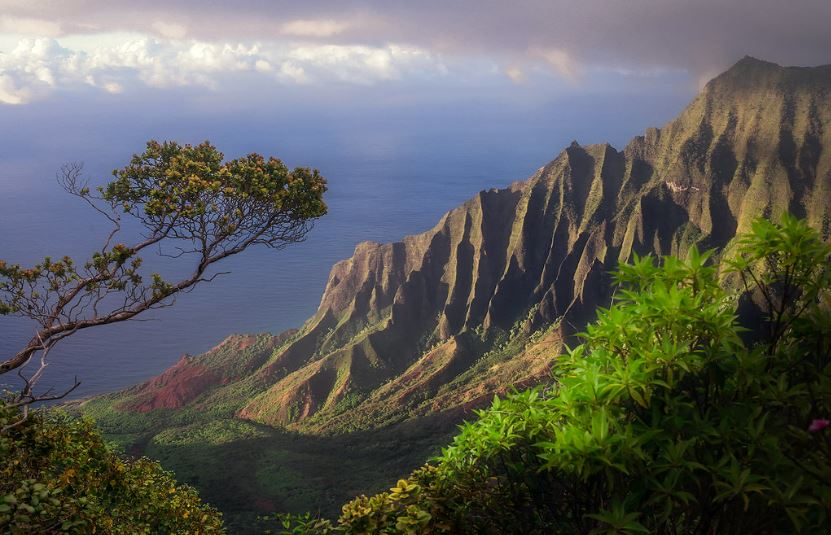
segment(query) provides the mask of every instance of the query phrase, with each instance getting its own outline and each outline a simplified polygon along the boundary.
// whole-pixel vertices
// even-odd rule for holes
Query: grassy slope
[[[460,420],[473,414],[467,409],[480,406],[491,399],[494,389],[482,387],[482,377],[503,393],[510,384],[522,385],[516,378],[527,377],[528,364],[536,364],[539,373],[546,373],[550,360],[559,346],[558,330],[551,328],[531,334],[523,333],[519,324],[513,332],[502,333],[496,340],[479,341],[478,351],[484,351],[466,371],[448,383],[435,383],[433,393],[419,395],[406,402],[390,403],[389,394],[401,391],[400,384],[390,383],[356,412],[345,403],[327,418],[327,433],[296,433],[235,417],[258,387],[248,374],[239,380],[207,390],[179,408],[160,408],[145,412],[126,409],[142,402],[145,393],[141,385],[128,391],[74,403],[71,407],[93,417],[108,437],[134,456],[147,455],[175,472],[177,479],[196,486],[204,499],[222,509],[235,532],[256,532],[256,515],[275,511],[296,512],[311,510],[336,517],[340,506],[354,495],[378,492],[399,476],[422,464],[451,438]],[[188,360],[191,366],[209,365],[224,369],[233,365],[258,360],[252,353],[267,350],[279,355],[281,345],[261,335],[257,342],[240,351],[238,342],[249,338],[233,336],[208,353]],[[436,355],[440,347],[426,353]]]

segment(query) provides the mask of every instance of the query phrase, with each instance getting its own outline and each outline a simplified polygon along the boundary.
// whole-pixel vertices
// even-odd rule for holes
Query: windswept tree
[[[221,274],[211,269],[214,264],[256,245],[276,249],[304,240],[314,221],[328,210],[322,198],[327,183],[317,170],[302,167],[289,170],[281,160],[254,154],[228,161],[209,141],[195,146],[166,142],[149,141],[143,153],[134,155],[128,165],[113,172],[113,181],[92,189],[83,177],[81,164],[64,165],[57,178],[66,191],[82,199],[107,219],[111,227],[100,249],[82,263],[67,256],[58,259],[47,257],[30,268],[0,260],[0,314],[26,317],[36,324],[34,337],[15,355],[0,355],[0,376],[16,370],[23,382],[20,390],[13,395],[10,404],[21,408],[21,423],[26,417],[31,403],[65,396],[79,384],[60,394],[37,394],[34,387],[43,374],[50,350],[63,339],[83,329],[130,320],[146,311],[171,305],[177,295]],[[190,265],[188,274],[176,281],[145,271],[141,255],[148,251]],[[137,222],[142,231],[134,242],[123,243],[128,218]],[[29,374],[22,373],[25,365],[33,361],[38,364]]]

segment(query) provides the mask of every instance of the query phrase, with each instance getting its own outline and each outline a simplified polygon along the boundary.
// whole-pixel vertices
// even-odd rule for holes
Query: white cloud
[[[351,45],[316,45],[294,47],[286,54],[293,64],[302,66],[308,71],[314,72],[315,79],[332,77],[340,81],[358,84],[369,84],[379,81],[397,80],[408,74],[422,75],[426,73],[443,74],[446,69],[440,59],[418,48],[393,45],[382,47],[374,47]]]
[[[28,90],[18,87],[14,79],[10,76],[6,74],[0,74],[0,103],[13,105],[25,103],[31,98],[31,96]]]
[[[423,49],[475,60],[482,56],[520,66],[530,75],[535,70],[527,64],[536,61],[567,77],[581,76],[577,64],[586,72],[597,66],[626,66],[637,69],[657,66],[682,68],[697,76],[712,69],[720,70],[747,54],[786,64],[814,65],[828,62],[831,39],[827,21],[831,20],[830,0],[640,0],[632,1],[584,0],[577,2],[562,0],[500,2],[424,0],[420,1],[358,0],[288,2],[284,1],[124,0],[0,0],[0,31],[23,35],[69,37],[107,32],[131,32],[177,40],[191,38],[214,43],[298,38],[315,44],[347,44],[377,47],[386,43],[405,43]],[[533,58],[529,51],[535,47],[548,52]]]
[[[273,67],[269,61],[262,59],[257,59],[254,64],[255,69],[259,72],[264,73],[273,72]]]
[[[103,84],[102,88],[109,93],[116,94],[123,92],[124,89],[122,85],[116,82],[111,82]]]
[[[10,53],[0,55],[0,74],[2,78],[0,85],[0,101],[7,104],[21,104],[48,93],[56,86],[62,71],[71,71],[75,65],[74,59],[69,52],[61,47],[53,39],[25,39],[20,41]]]
[[[309,80],[303,67],[301,67],[290,61],[286,61],[280,66],[279,77],[300,84],[306,84]]]
[[[514,66],[510,66],[505,71],[505,75],[513,82],[517,84],[525,83],[526,79],[526,76],[524,72],[521,68]]]
[[[129,34],[103,36],[100,41],[66,39],[66,45],[52,38],[20,39],[9,53],[0,52],[0,102],[7,104],[22,104],[45,96],[54,91],[75,86],[93,86],[111,93],[120,93],[136,84],[162,88],[193,85],[215,88],[230,76],[241,73],[252,73],[277,83],[303,84],[336,82],[366,84],[399,79],[407,75],[442,74],[447,70],[439,58],[418,48],[390,45],[381,47],[334,45],[314,45],[290,46],[279,43],[254,44],[172,40]]]

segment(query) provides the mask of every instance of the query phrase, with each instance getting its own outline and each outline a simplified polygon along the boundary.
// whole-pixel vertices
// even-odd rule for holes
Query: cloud
[[[330,76],[341,81],[360,84],[367,84],[377,81],[401,79],[403,72],[419,65],[428,67],[435,62],[429,54],[419,50],[392,45],[381,48],[362,46],[330,45],[299,46],[289,51],[288,56],[294,64],[306,66],[315,72],[317,77]]]
[[[102,88],[109,93],[116,94],[123,92],[124,88],[120,83],[116,82],[107,82],[102,85]]]
[[[7,74],[0,74],[0,103],[13,105],[22,104],[30,100],[31,96],[29,91],[27,89],[18,87],[15,79],[11,76]]]
[[[505,69],[505,74],[513,83],[520,84],[525,82],[527,78],[524,72],[521,68],[514,66],[511,66]]]
[[[602,69],[617,72],[685,71],[696,81],[720,71],[747,54],[784,64],[813,65],[831,62],[830,0],[620,0],[517,0],[513,2],[486,0],[391,2],[384,0],[303,1],[273,0],[243,0],[219,2],[152,0],[1,0],[0,51],[0,102],[24,103],[71,85],[119,88],[126,92],[136,83],[157,87],[192,85],[220,88],[223,78],[248,73],[282,84],[348,83],[369,84],[442,78],[464,80],[474,68],[513,83],[533,84],[541,71],[575,84],[583,83],[587,73]],[[17,50],[22,37],[50,38],[51,48],[44,52],[27,45]]]
[[[299,84],[306,84],[309,80],[307,75],[305,69],[290,61],[286,61],[280,66],[279,75],[281,78],[292,81]]]
[[[77,66],[75,59],[67,50],[62,48],[53,39],[24,39],[9,53],[0,55],[0,102],[7,104],[22,104],[49,92],[55,87],[62,72],[72,72]]]
[[[179,39],[184,36],[206,42],[268,41],[298,38],[313,44],[382,48],[390,43],[399,43],[435,54],[490,57],[504,65],[543,64],[553,72],[570,77],[579,69],[598,65],[638,69],[659,66],[686,69],[697,75],[712,69],[721,69],[747,54],[787,64],[816,64],[830,62],[831,36],[826,24],[831,18],[831,3],[827,0],[611,0],[517,0],[511,3],[494,0],[423,0],[419,2],[390,2],[386,0],[360,0],[291,2],[287,0],[242,0],[222,2],[151,0],[4,0],[4,18],[29,22],[32,31],[43,23],[44,36],[126,31]],[[540,50],[557,51],[551,61],[535,53]]]
[[[7,104],[22,104],[46,96],[56,90],[81,86],[96,87],[113,94],[124,92],[129,87],[137,84],[159,88],[186,86],[200,86],[215,89],[226,79],[240,73],[265,77],[264,82],[302,84],[315,82],[328,83],[370,84],[399,79],[405,74],[414,72],[440,74],[446,69],[439,59],[419,49],[394,45],[379,47],[311,44],[305,45],[225,43],[198,41],[167,40],[150,37],[126,37],[121,40],[107,39],[113,43],[100,46],[74,47],[62,45],[58,40],[49,38],[21,39],[10,52],[0,54],[0,102]]]

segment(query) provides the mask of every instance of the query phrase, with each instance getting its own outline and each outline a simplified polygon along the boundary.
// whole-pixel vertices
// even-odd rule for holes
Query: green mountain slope
[[[724,246],[755,217],[789,212],[808,219],[828,239],[831,227],[831,67],[786,68],[747,57],[708,84],[679,117],[661,129],[651,129],[619,151],[608,145],[579,146],[576,142],[525,181],[505,189],[484,191],[444,216],[432,230],[391,244],[359,243],[352,257],[334,266],[317,312],[301,329],[278,336],[231,337],[206,355],[182,360],[159,377],[132,389],[84,402],[82,409],[96,416],[105,429],[133,451],[157,455],[183,478],[203,487],[220,486],[205,497],[229,504],[227,496],[259,496],[261,508],[311,509],[341,502],[341,497],[374,490],[373,486],[421,461],[469,411],[514,386],[531,384],[543,376],[564,342],[610,300],[609,270],[634,253],[683,254],[693,244],[705,247]],[[331,466],[339,474],[323,476],[334,490],[330,496],[314,490],[319,467]],[[397,433],[410,437],[414,446],[402,454]],[[364,463],[361,456],[378,456],[379,461]]]

